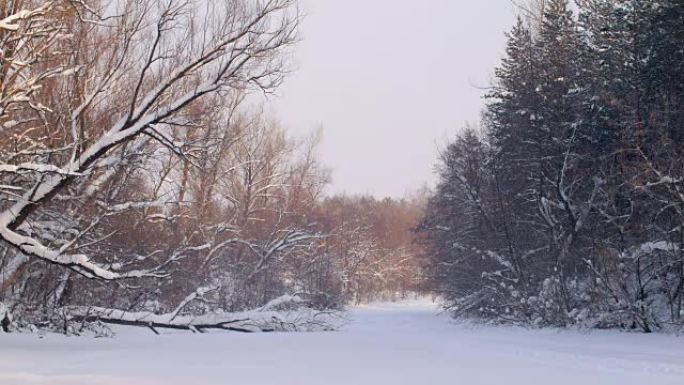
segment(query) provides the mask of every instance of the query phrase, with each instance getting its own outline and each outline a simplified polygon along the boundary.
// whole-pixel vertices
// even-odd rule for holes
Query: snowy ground
[[[241,334],[231,333],[155,335],[143,329],[129,329],[113,339],[71,338],[53,335],[41,339],[30,335],[0,335],[0,385],[44,384],[49,385],[144,385],[159,384],[182,385],[247,384],[282,385],[385,385],[495,384],[612,385],[684,384],[684,337],[606,332],[533,331],[511,328],[454,325],[443,315],[438,315],[434,305],[425,300],[397,304],[381,304],[353,309],[350,313],[352,320],[342,331],[327,333],[275,334]]]

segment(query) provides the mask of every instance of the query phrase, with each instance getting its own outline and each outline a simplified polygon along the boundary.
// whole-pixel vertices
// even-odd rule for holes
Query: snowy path
[[[415,301],[410,303],[373,305],[354,309],[350,315],[354,320],[340,332],[299,334],[258,334],[254,335],[218,333],[201,335],[183,334],[156,336],[142,329],[129,330],[115,339],[68,338],[55,335],[40,339],[35,336],[17,335],[0,335],[0,385],[44,384],[49,385],[150,385],[154,384],[187,385],[241,384],[286,385],[423,385],[533,384],[580,385],[676,385],[684,385],[684,338],[660,335],[627,334],[616,332],[595,332],[588,334],[552,331],[529,331],[513,328],[473,327],[451,324],[446,316],[436,314],[436,307],[428,302]]]

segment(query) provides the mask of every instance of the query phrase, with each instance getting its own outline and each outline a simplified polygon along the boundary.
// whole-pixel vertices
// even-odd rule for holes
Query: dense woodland
[[[425,198],[397,199],[327,194],[330,172],[318,158],[319,132],[300,139],[289,134],[267,110],[268,98],[292,69],[290,60],[302,17],[296,0],[9,0],[0,2],[0,327],[5,332],[40,328],[75,334],[96,330],[103,323],[182,329],[289,330],[328,328],[327,317],[349,304],[428,293],[439,295],[455,316],[528,325],[670,330],[684,325],[684,5],[676,0],[544,0],[524,12],[508,35],[507,53],[497,69],[480,125],[465,128],[442,152],[437,169],[439,183]]]
[[[572,5],[566,0],[547,0],[523,16],[509,33],[506,55],[495,72],[496,78],[489,95],[481,126],[468,128],[444,149],[439,164],[439,183],[429,203],[422,228],[431,262],[427,264],[431,283],[457,315],[518,324],[635,328],[646,332],[681,327],[684,321],[684,2],[677,0],[581,0]]]
[[[318,135],[293,139],[260,105],[258,95],[273,93],[289,70],[290,47],[296,42],[301,15],[295,0],[239,1],[187,1],[11,0],[0,3],[0,158],[0,318],[4,331],[41,327],[72,333],[83,331],[93,321],[185,328],[274,329],[272,313],[259,313],[263,320],[253,320],[247,310],[298,306],[316,311],[288,322],[291,328],[304,327],[321,311],[340,308],[348,302],[403,295],[416,290],[418,265],[411,231],[421,216],[418,202],[323,196],[330,174],[317,160]]]

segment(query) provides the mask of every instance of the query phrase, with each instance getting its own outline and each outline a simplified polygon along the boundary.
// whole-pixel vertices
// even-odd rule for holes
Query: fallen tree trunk
[[[227,321],[213,324],[185,324],[164,323],[152,321],[112,318],[94,315],[88,316],[81,316],[77,315],[70,317],[70,320],[76,322],[102,322],[106,324],[129,326],[148,327],[156,334],[161,334],[156,330],[159,328],[164,329],[187,330],[200,333],[210,329],[216,329],[239,332],[250,333],[256,331],[244,327],[232,326],[237,323],[249,321],[248,319]],[[260,332],[264,332],[275,331],[271,329],[264,329]]]
[[[283,296],[272,301],[260,308],[242,312],[221,312],[198,315],[180,315],[178,311],[162,314],[157,314],[150,312],[130,312],[122,310],[97,307],[72,307],[63,309],[67,321],[86,323],[93,322],[101,322],[105,324],[144,327],[150,328],[155,334],[160,334],[157,329],[164,329],[187,330],[201,333],[208,330],[223,330],[247,333],[260,332],[295,331],[333,330],[339,318],[334,311],[319,311],[306,307],[304,301],[295,296]]]

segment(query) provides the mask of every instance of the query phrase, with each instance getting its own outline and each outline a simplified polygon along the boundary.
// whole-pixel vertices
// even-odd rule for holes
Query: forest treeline
[[[0,2],[0,322],[3,330],[46,328],[73,333],[97,321],[199,330],[203,328],[254,330],[257,315],[263,328],[298,329],[298,323],[320,322],[303,314],[285,322],[264,311],[301,305],[314,310],[338,309],[348,302],[401,295],[415,290],[418,283],[416,253],[410,230],[420,219],[420,202],[323,195],[330,174],[317,160],[318,135],[297,139],[292,137],[255,103],[256,95],[273,93],[291,69],[288,58],[297,39],[301,16],[296,0],[211,0],[207,1],[163,0],[10,0]],[[258,308],[262,313],[243,313]]]
[[[316,154],[320,136],[293,138],[257,101],[276,91],[290,70],[291,49],[298,39],[301,14],[296,0],[50,0],[9,0],[0,3],[0,330],[46,328],[76,334],[102,322],[183,329],[280,330],[326,327],[322,316],[349,303],[395,298],[427,291],[439,294],[456,315],[516,324],[633,328],[650,331],[682,327],[684,317],[684,4],[674,0],[579,0],[572,8],[567,0],[545,0],[521,18],[509,34],[506,54],[497,71],[480,126],[467,128],[443,150],[438,167],[439,182],[429,198],[385,199],[325,194],[330,174]]]
[[[457,315],[518,324],[635,328],[648,332],[684,325],[684,2],[677,0],[581,0],[571,7],[567,0],[546,0],[539,11],[526,14],[509,33],[506,55],[496,70],[494,84],[488,95],[481,127],[469,127],[446,147],[439,161],[439,183],[429,203],[422,227],[429,258],[428,273],[431,283]]]

